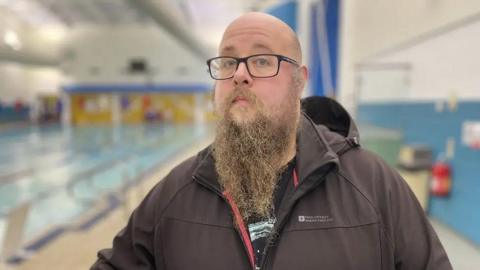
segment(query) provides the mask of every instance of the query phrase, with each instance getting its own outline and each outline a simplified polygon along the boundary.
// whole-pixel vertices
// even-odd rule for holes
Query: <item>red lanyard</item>
[[[244,243],[245,243],[247,249],[250,262],[252,266],[252,269],[255,269],[255,255],[253,249],[253,247],[248,234],[246,227],[238,207],[231,196],[228,192],[224,191],[223,194],[225,198],[226,198],[232,209],[234,216],[235,219],[239,227],[240,232]],[[293,179],[294,187],[297,188],[298,184],[298,178],[295,168],[293,171]]]
[[[223,194],[225,198],[226,198],[232,209],[237,224],[238,224],[243,242],[245,243],[252,268],[255,269],[255,259],[252,245],[247,231],[239,210],[236,204],[230,194],[225,191],[224,190]]]
[[[295,168],[293,171],[293,178],[294,186],[296,189],[299,183],[298,181],[298,177]]]

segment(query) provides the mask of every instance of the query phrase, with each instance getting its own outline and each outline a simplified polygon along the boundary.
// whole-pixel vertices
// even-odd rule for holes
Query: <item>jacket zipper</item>
[[[281,230],[285,225],[291,213],[291,210],[297,201],[307,192],[312,189],[313,189],[324,181],[319,181],[313,185],[313,186],[302,192],[302,194],[293,200],[290,205],[288,205],[285,215],[283,215],[279,221],[278,226],[275,226],[267,240],[260,265],[259,270],[265,270],[270,248],[276,242],[278,237]],[[330,171],[328,167],[319,177],[320,179],[324,179]],[[298,188],[311,177],[315,176],[315,172],[305,178],[305,180],[300,182]],[[291,196],[295,196],[294,192]]]
[[[223,194],[218,191],[218,190],[207,183],[204,179],[193,176],[194,180],[201,184],[208,189],[216,194],[224,200],[224,201],[231,209],[233,211],[232,205],[230,204]],[[241,233],[234,223],[234,229],[241,240],[245,251],[249,260],[249,265],[250,263],[250,257],[247,245]],[[255,265],[253,265],[251,269],[256,270]],[[255,258],[253,258],[253,261],[255,261]]]
[[[273,243],[277,240],[277,237],[280,231],[286,223],[288,217],[295,202],[299,200],[305,193],[319,185],[324,181],[319,181],[304,191],[303,191],[301,195],[296,198],[294,198],[290,205],[288,205],[287,210],[285,215],[283,215],[279,221],[278,226],[275,226],[267,240],[260,265],[257,269],[254,264],[252,267],[253,270],[260,270],[265,269],[268,256],[268,252]],[[214,187],[209,184],[206,180],[200,177],[193,176],[193,179],[222,198],[226,204],[230,206],[231,210],[233,211],[232,207],[228,201],[223,194]],[[241,233],[235,225],[234,228],[242,242],[245,251],[250,262],[250,258],[247,245],[243,238]],[[331,170],[329,165],[328,168],[323,167],[325,166],[320,167],[317,171],[321,171],[319,178],[323,179]],[[296,189],[297,190],[302,186],[304,186],[308,179],[316,175],[316,171],[309,174],[304,180],[300,182]],[[295,192],[291,195],[295,196]]]

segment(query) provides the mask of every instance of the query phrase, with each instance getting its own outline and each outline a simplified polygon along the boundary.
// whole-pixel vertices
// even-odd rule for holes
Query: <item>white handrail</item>
[[[29,201],[20,205],[13,209],[8,213],[6,221],[7,221],[3,239],[2,247],[0,257],[0,262],[4,263],[10,258],[18,254],[21,249],[23,242],[25,227],[26,222],[31,205]]]

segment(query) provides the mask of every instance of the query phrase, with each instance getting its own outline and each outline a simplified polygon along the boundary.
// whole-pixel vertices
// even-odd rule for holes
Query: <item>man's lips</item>
[[[247,102],[247,103],[249,102],[248,98],[242,96],[238,96],[236,97],[235,97],[232,103],[243,102]]]

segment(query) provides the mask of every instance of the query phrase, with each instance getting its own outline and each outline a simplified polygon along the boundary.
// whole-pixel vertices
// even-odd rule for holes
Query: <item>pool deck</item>
[[[133,209],[153,186],[161,179],[168,174],[171,169],[185,159],[195,154],[206,146],[213,140],[209,137],[192,146],[192,147],[176,155],[175,158],[171,159],[139,185],[127,191],[125,203],[109,213],[106,217],[99,221],[91,228],[87,230],[70,230],[34,254],[27,260],[17,266],[13,266],[5,269],[17,269],[21,270],[34,269],[40,270],[44,269],[81,270],[87,269],[92,265],[96,258],[97,251],[101,249],[110,247],[114,236],[119,231],[125,226],[128,218]],[[97,207],[101,208],[104,206],[100,205]]]

